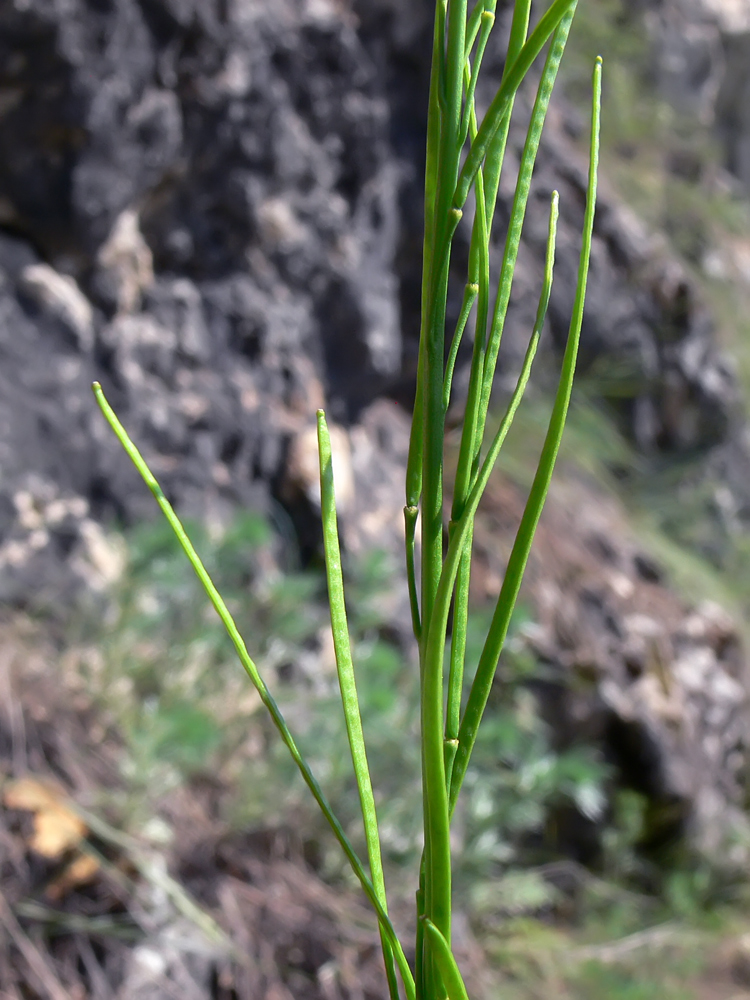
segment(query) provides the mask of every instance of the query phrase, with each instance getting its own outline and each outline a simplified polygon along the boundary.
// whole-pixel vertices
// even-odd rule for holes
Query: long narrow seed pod
[[[591,248],[596,200],[600,126],[602,59],[598,57],[593,76],[594,97],[592,110],[589,175],[582,244],[575,300],[561,374],[548,430],[537,470],[516,537],[491,625],[481,656],[462,721],[450,788],[451,809],[453,808],[465,774],[505,639],[533,538],[549,487],[567,415],[580,337]]]
[[[478,297],[472,358],[456,475],[454,484],[450,532],[464,505],[484,429],[477,427],[485,364],[487,323],[489,311],[489,244],[495,205],[512,110],[512,100],[507,115],[490,144],[485,167],[478,170],[475,182],[476,209],[469,254],[469,282],[478,288]],[[469,531],[455,585],[446,712],[444,753],[447,781],[450,776],[457,746],[467,637],[471,570],[471,550],[473,533]],[[515,4],[504,74],[506,75],[525,42],[531,0],[520,0]],[[464,71],[466,94],[465,118],[471,142],[476,138],[477,128],[474,98],[478,68],[469,66],[467,41],[467,59]],[[481,25],[488,36],[494,20],[495,0],[490,0],[481,12]],[[453,347],[448,367],[452,377],[452,366],[455,362]],[[449,404],[449,386],[445,401],[446,410]],[[482,52],[487,40],[483,38],[480,47]],[[478,3],[473,14],[481,9]]]
[[[524,394],[536,353],[544,321],[552,283],[558,204],[556,191],[552,200],[546,265],[542,292],[534,328],[517,382],[504,416],[487,453],[476,482],[466,503],[460,520],[456,523],[450,540],[439,583],[436,607],[440,611],[436,614],[427,637],[429,655],[437,656],[441,650],[447,625],[451,593],[477,509],[493,468]]]
[[[345,599],[336,507],[330,435],[323,410],[317,410],[317,419],[321,496],[321,515],[332,634],[338,677],[348,739],[358,791],[373,886],[383,909],[387,914],[387,903],[376,809],[362,725],[352,657]],[[391,945],[381,927],[381,942],[391,1000],[398,1000],[398,987]]]
[[[539,84],[521,157],[499,279],[493,318],[489,335],[482,381],[481,398],[477,419],[478,435],[483,435],[501,340],[509,302],[535,163],[550,100],[559,67],[566,45],[574,13],[572,7],[563,17],[554,32]]]
[[[98,405],[127,454],[151,491],[230,637],[242,665],[253,684],[309,789],[332,830],[378,917],[379,923],[392,949],[409,1000],[415,1000],[414,980],[402,948],[388,916],[360,860],[328,802],[318,782],[296,744],[281,711],[269,691],[248,651],[231,614],[187,535],[183,526],[150,469],[107,401],[100,384],[95,381],[92,386]]]
[[[452,516],[455,521],[458,517],[475,475],[480,448],[484,436],[490,396],[505,318],[507,311],[534,166],[552,89],[567,39],[574,11],[572,7],[563,17],[555,30],[538,88],[522,154],[505,245],[493,318],[481,371],[472,369],[457,469]]]

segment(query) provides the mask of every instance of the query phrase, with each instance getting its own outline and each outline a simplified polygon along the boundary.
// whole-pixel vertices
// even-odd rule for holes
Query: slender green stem
[[[482,18],[487,10],[494,12],[496,5],[496,0],[477,0],[467,21],[466,32],[466,39],[464,55],[464,61],[468,60],[480,29]]]
[[[221,620],[233,644],[242,665],[256,689],[300,772],[344,852],[368,899],[378,915],[379,922],[393,951],[408,997],[412,1000],[415,996],[413,978],[401,946],[388,916],[360,860],[328,802],[321,788],[296,744],[281,711],[269,691],[248,651],[236,625],[228,609],[159,484],[107,401],[100,384],[95,381],[92,387],[99,407],[128,455],[154,496]]]
[[[459,167],[467,4],[466,0],[449,0],[446,23],[445,59],[438,62],[442,69],[439,91],[445,94],[445,103],[441,117],[438,151],[439,170],[434,208],[433,248],[430,255],[422,330],[424,342],[422,377],[423,397],[422,432],[421,607],[420,677],[423,799],[425,842],[425,912],[449,942],[451,930],[451,867],[448,808],[443,753],[443,703],[442,658],[427,654],[423,639],[430,626],[442,563],[443,533],[443,445],[445,412],[443,402],[444,374],[444,337],[451,242],[462,213],[451,207]],[[424,990],[429,995],[437,989],[438,977],[426,938],[423,970]]]
[[[470,280],[465,287],[461,309],[452,341],[444,377],[443,396],[443,407],[446,412],[449,406],[453,375],[459,348],[471,310],[479,292],[479,284]]]
[[[463,687],[463,671],[465,659],[468,622],[468,604],[471,564],[472,531],[468,530],[457,573],[454,601],[451,640],[450,663],[447,698],[445,737],[447,743],[452,744],[457,741],[460,722],[460,710]],[[455,521],[451,525],[455,531]],[[448,752],[456,752],[455,748]],[[450,777],[450,769],[446,773]]]
[[[471,117],[474,113],[474,98],[482,62],[486,46],[495,21],[494,7],[496,3],[492,3],[482,12],[480,24],[479,39],[473,67],[470,73],[468,83],[466,87],[466,103],[461,125],[460,141],[462,148],[468,134]]]
[[[424,851],[420,861],[418,890],[415,895],[417,922],[415,949],[416,953],[415,960],[415,976],[417,1000],[423,1000],[425,995],[424,924],[422,918],[426,910],[425,893],[425,871],[426,867]]]
[[[445,16],[445,0],[437,0],[428,109],[425,179],[421,317],[422,321],[420,335],[416,393],[410,440],[406,479],[406,506],[417,507],[420,501],[422,486],[424,368],[424,357],[427,334],[426,324],[428,317],[429,287],[435,238],[435,204],[436,200],[441,128],[438,92],[440,84]]]
[[[596,199],[599,149],[602,61],[597,58],[593,78],[594,94],[592,114],[589,176],[582,245],[576,293],[562,369],[549,426],[538,467],[516,537],[493,618],[470,692],[459,735],[459,746],[454,763],[450,791],[452,809],[463,781],[505,639],[533,538],[549,487],[567,415],[580,337],[591,248]]]
[[[373,886],[383,909],[387,914],[387,903],[376,808],[366,750],[353,665],[345,599],[337,519],[330,436],[323,411],[317,410],[317,418],[321,495],[321,514],[332,633],[337,670],[348,739],[359,796]],[[386,935],[381,927],[381,942],[391,998],[398,1000],[398,988],[392,950]]]
[[[414,634],[421,643],[424,607],[416,595],[416,578],[414,532],[416,528],[417,512],[422,496],[426,432],[427,353],[430,337],[432,278],[436,248],[436,212],[439,168],[443,135],[442,118],[444,104],[444,43],[446,0],[437,0],[433,44],[428,113],[424,210],[425,214],[424,229],[421,320],[416,391],[406,475],[406,508],[409,512],[406,523],[406,552],[412,619],[419,622],[419,630]],[[423,953],[423,942],[417,939],[416,992],[418,1000],[423,1000],[432,982],[430,964]],[[428,889],[423,878],[417,898],[419,916],[428,911]],[[425,838],[424,855],[430,854],[426,808],[423,802]],[[420,684],[421,688],[422,664],[420,656]]]
[[[444,378],[444,330],[451,242],[462,212],[451,208],[451,202],[458,172],[461,147],[460,136],[462,104],[467,1],[451,0],[447,12],[444,70],[445,108],[440,120],[438,151],[439,170],[434,205],[433,249],[430,253],[426,299],[423,303],[424,313],[423,335],[426,339],[424,355],[422,436],[424,440],[422,470],[423,493],[422,514],[422,598],[421,615],[424,628],[429,622],[442,559],[442,457],[444,426],[443,390]]]
[[[421,632],[421,627],[418,590],[416,576],[415,542],[419,508],[415,506],[405,506],[404,510],[405,542],[407,580],[413,631],[415,637],[419,643]]]

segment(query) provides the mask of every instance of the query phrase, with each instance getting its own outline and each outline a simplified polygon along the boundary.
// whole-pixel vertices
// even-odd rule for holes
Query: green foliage
[[[576,977],[575,984],[578,996],[583,1000],[596,1000],[605,996],[612,1000],[692,1000],[691,992],[680,984],[666,986],[661,977],[650,978],[632,970],[591,962],[586,964]]]
[[[112,675],[131,679],[135,697],[204,703],[225,698],[229,669],[234,673],[232,644],[221,624],[206,608],[205,595],[199,581],[185,570],[184,553],[169,526],[158,523],[139,528],[129,536],[129,566],[116,593],[104,647]],[[311,598],[321,593],[321,580],[313,575],[301,573],[270,577],[261,570],[272,538],[264,520],[256,515],[242,515],[214,542],[198,523],[189,528],[204,554],[210,571],[220,580],[227,602],[248,633],[254,635],[266,664],[279,670],[315,637],[323,619]]]

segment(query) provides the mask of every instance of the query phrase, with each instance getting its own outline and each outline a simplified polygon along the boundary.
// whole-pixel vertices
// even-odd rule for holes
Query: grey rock
[[[30,264],[22,269],[19,279],[19,289],[45,316],[58,323],[73,339],[75,344],[83,354],[92,351],[94,341],[93,309],[72,278],[68,276],[59,274],[46,264]]]
[[[723,147],[726,167],[742,182],[746,189],[750,189],[750,116],[748,100],[750,93],[750,12],[744,0],[650,0],[648,22],[658,56],[657,76],[661,91],[680,112],[696,116],[712,126]]]

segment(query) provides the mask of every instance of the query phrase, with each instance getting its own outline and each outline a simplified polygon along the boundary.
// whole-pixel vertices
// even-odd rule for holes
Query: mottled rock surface
[[[532,651],[547,668],[532,687],[560,748],[588,742],[598,746],[614,769],[616,783],[640,792],[649,802],[641,847],[656,852],[685,836],[701,850],[731,868],[745,865],[747,856],[747,759],[750,748],[750,698],[742,637],[735,623],[718,605],[708,602],[691,607],[673,593],[659,565],[634,537],[621,506],[587,482],[563,474],[554,486],[540,524],[524,586],[535,611],[535,623],[523,628],[517,642]],[[477,529],[478,567],[474,582],[479,599],[496,591],[524,500],[516,487],[498,481],[487,496],[486,516]],[[586,860],[600,850],[596,821],[578,817],[567,834],[568,848]]]
[[[647,4],[650,9],[649,27],[660,55],[657,71],[658,81],[665,96],[682,111],[698,115],[707,123],[713,125],[721,141],[726,167],[750,190],[750,115],[748,101],[750,94],[750,8],[744,0],[655,0]]]

